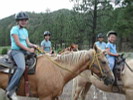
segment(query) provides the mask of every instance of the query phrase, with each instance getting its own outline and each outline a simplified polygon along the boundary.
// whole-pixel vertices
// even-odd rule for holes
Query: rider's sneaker
[[[17,96],[15,92],[14,92],[11,96],[9,92],[6,92],[6,95],[9,100],[18,100]]]

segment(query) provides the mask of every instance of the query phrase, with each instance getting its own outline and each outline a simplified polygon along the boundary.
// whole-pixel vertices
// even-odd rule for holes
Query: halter
[[[93,67],[92,64],[93,66],[95,59],[97,61],[100,72],[102,75],[102,76],[106,75],[101,65],[100,64],[99,59],[98,61],[98,56],[102,55],[100,54],[102,53],[98,53],[94,52],[94,56],[92,61],[89,67],[89,69]],[[111,71],[110,69],[109,71],[105,72],[107,73]]]

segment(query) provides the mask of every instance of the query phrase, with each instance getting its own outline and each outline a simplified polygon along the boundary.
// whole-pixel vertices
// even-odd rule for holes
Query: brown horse
[[[60,51],[59,54],[65,54],[69,53],[73,51],[78,51],[78,45],[73,43],[70,45],[70,46]]]
[[[91,49],[88,51],[82,51],[74,52],[67,54],[61,55],[54,59],[51,58],[45,55],[38,57],[37,62],[36,69],[36,73],[33,75],[29,75],[29,81],[31,89],[32,96],[35,97],[39,97],[40,100],[55,100],[55,98],[59,96],[62,92],[63,88],[66,83],[86,69],[89,69],[94,73],[96,74],[101,78],[106,80],[103,80],[109,84],[112,84],[114,80],[114,78],[113,74],[110,70],[108,66],[107,60],[102,51],[95,47],[95,49]],[[0,88],[5,89],[7,85],[8,77],[8,75],[2,72],[0,72]],[[25,96],[24,89],[24,80],[22,77],[20,84],[17,94],[21,96]]]
[[[128,60],[124,61],[120,64],[117,65],[125,68],[124,69],[123,71],[122,71],[120,76],[121,76],[122,81],[123,85],[118,88],[118,87],[110,85],[109,86],[105,85],[102,81],[98,80],[97,78],[92,75],[90,71],[85,71],[80,74],[85,77],[87,78],[85,78],[78,76],[73,80],[73,83],[72,100],[78,100],[79,96],[80,98],[80,100],[85,100],[86,95],[90,88],[90,87],[92,84],[101,90],[108,92],[115,93],[117,93],[122,94],[126,96],[126,100],[133,100],[133,80],[132,82],[133,74],[133,59],[126,59]]]

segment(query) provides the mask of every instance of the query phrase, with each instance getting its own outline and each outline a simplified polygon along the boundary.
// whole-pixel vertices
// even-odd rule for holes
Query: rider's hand
[[[34,51],[34,48],[29,48],[28,51],[32,53],[34,53],[35,49]]]
[[[50,54],[54,54],[54,51],[52,50],[51,49]]]
[[[121,55],[117,54],[115,56],[117,57]]]
[[[33,48],[37,48],[38,46],[35,44],[32,45]]]

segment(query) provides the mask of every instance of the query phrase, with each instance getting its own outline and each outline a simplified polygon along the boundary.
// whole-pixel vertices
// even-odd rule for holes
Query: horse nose
[[[114,83],[115,79],[113,78],[106,78],[104,81],[105,84],[108,85],[112,85]]]
[[[112,84],[116,81],[115,80],[113,77],[111,80],[111,84]]]

